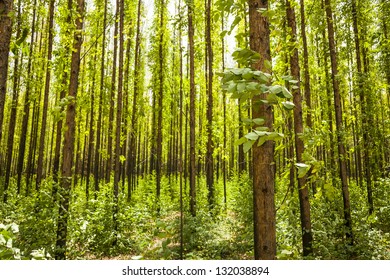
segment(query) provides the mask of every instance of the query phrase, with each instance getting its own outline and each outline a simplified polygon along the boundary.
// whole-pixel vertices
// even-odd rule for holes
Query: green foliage
[[[14,223],[10,223],[12,224],[3,225],[5,224],[0,224],[0,260],[22,259],[21,258],[20,251],[20,249],[14,247],[13,243],[17,233],[19,232],[19,226]]]

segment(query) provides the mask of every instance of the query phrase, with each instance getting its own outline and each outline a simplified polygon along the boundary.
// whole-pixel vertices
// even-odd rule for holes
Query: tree
[[[58,220],[55,259],[66,259],[66,242],[68,226],[70,193],[72,183],[74,150],[75,136],[76,101],[79,82],[78,82],[80,67],[80,56],[82,43],[82,39],[84,10],[84,0],[77,0],[77,6],[76,29],[74,32],[73,47],[71,61],[70,79],[68,93],[68,103],[66,113],[66,127],[64,136],[62,168],[61,172],[60,189],[61,194],[60,199],[60,204],[58,216]],[[72,0],[68,0],[68,9],[72,11],[73,2]]]
[[[7,90],[8,64],[10,45],[11,38],[12,32],[12,18],[11,14],[13,10],[13,0],[0,0],[0,142],[2,138],[3,128],[2,130],[4,115],[5,101]],[[0,162],[1,160],[1,153],[0,155]]]
[[[290,0],[286,0],[286,9],[288,25],[291,30],[290,32],[291,38],[290,43],[291,41],[293,47],[290,51],[290,68],[292,77],[298,81],[293,90],[293,102],[295,106],[293,110],[294,118],[295,147],[296,151],[296,157],[298,164],[303,164],[304,160],[303,158],[304,150],[304,142],[300,136],[303,132],[302,99],[300,89],[300,78],[299,59],[298,50],[295,46],[297,42],[295,11],[291,4]],[[300,212],[302,236],[303,252],[303,256],[307,256],[313,253],[312,244],[313,238],[311,228],[310,207],[308,187],[306,175],[302,176],[300,176],[298,172],[298,190],[300,205]]]
[[[190,129],[190,142],[189,161],[190,183],[190,211],[193,217],[196,215],[196,185],[195,187],[196,179],[195,152],[195,105],[196,107],[195,100],[195,62],[194,58],[195,54],[194,49],[194,27],[193,23],[194,7],[194,1],[190,0],[188,3],[188,29],[189,51],[189,55],[190,89],[190,106],[189,104],[190,118],[189,123]]]
[[[331,73],[333,85],[334,99],[334,104],[336,119],[337,136],[339,160],[339,168],[342,187],[342,191],[344,207],[344,215],[346,231],[346,236],[348,244],[353,245],[353,241],[352,222],[348,183],[346,162],[347,156],[346,150],[345,150],[343,134],[344,130],[342,116],[342,108],[338,72],[338,66],[335,42],[335,34],[333,22],[333,15],[330,0],[325,0],[325,6],[328,35],[329,47],[331,62]]]
[[[206,73],[206,90],[208,98],[207,103],[207,140],[206,165],[206,173],[208,192],[208,200],[211,209],[214,203],[214,170],[213,155],[214,151],[213,134],[213,59],[213,50],[211,34],[212,25],[211,18],[211,6],[212,2],[211,0],[207,0],[206,5],[206,55],[206,62],[207,68]]]
[[[255,259],[276,259],[276,224],[274,194],[274,180],[275,176],[274,161],[274,141],[266,141],[262,146],[253,145],[252,153],[253,167],[254,230],[254,245]],[[268,9],[268,0],[248,0],[249,10],[249,16],[250,48],[260,54],[260,60],[253,65],[255,69],[267,72],[271,71],[265,65],[266,61],[270,62],[271,58],[270,47],[270,38],[269,19],[261,14],[260,9]],[[254,97],[252,101],[252,119],[263,118],[265,121],[265,125],[271,132],[273,127],[273,112],[272,105],[262,103],[260,99],[266,99],[265,93]]]

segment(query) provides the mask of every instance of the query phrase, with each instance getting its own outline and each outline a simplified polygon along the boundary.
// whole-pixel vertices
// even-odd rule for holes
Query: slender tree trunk
[[[294,117],[295,146],[296,152],[296,158],[298,163],[303,163],[304,144],[302,139],[300,136],[303,132],[302,99],[300,89],[300,77],[299,60],[298,49],[294,48],[290,54],[290,62],[291,74],[294,79],[298,81],[294,90],[293,88],[293,99],[295,106],[293,113]],[[310,207],[308,186],[307,181],[307,177],[305,176],[298,178],[298,190],[300,205],[300,212],[302,236],[303,256],[307,256],[313,253],[312,245],[313,239],[311,228]],[[294,45],[297,43],[296,24],[296,20],[294,8],[291,7],[290,0],[286,0],[288,25],[291,30],[291,38],[290,42]]]
[[[39,190],[41,181],[43,176],[44,168],[43,169],[44,162],[45,140],[46,135],[47,119],[48,106],[49,98],[50,82],[52,66],[52,61],[51,63],[52,55],[54,32],[53,28],[54,22],[54,5],[55,0],[51,0],[49,5],[49,16],[48,39],[47,62],[46,67],[45,90],[44,95],[44,99],[41,124],[40,135],[39,150],[38,157],[37,170],[36,185],[36,189]]]
[[[106,171],[106,182],[109,182],[110,180],[112,168],[112,160],[113,156],[112,149],[113,134],[114,112],[115,87],[116,83],[117,65],[117,60],[118,38],[118,28],[119,6],[119,0],[116,0],[115,26],[114,31],[114,45],[113,64],[111,84],[110,103],[109,117],[108,130],[108,157]]]
[[[206,173],[208,192],[208,197],[209,207],[212,208],[214,204],[214,174],[213,155],[214,151],[213,134],[213,51],[211,35],[211,28],[212,30],[211,21],[211,16],[212,8],[211,10],[212,0],[207,0],[206,5],[206,38],[207,60],[207,83],[206,90],[208,98],[207,103],[207,141],[206,164]]]
[[[115,237],[114,241],[114,245],[116,245],[117,239],[118,224],[117,217],[119,210],[118,198],[119,194],[119,185],[121,166],[120,158],[121,154],[121,139],[122,125],[121,127],[122,119],[123,79],[124,53],[124,0],[119,0],[118,6],[119,10],[119,66],[118,87],[117,102],[116,106],[117,110],[116,115],[116,133],[115,144],[114,179],[114,209],[113,213],[114,233]]]
[[[105,62],[106,37],[107,15],[107,0],[104,0],[104,4],[103,27],[102,41],[101,62],[101,74],[100,78],[99,97],[99,103],[98,116],[96,132],[95,158],[94,171],[94,198],[97,199],[97,194],[99,191],[99,176],[100,156],[101,134],[103,102],[104,93],[105,67],[104,68]]]
[[[10,43],[12,32],[12,18],[11,14],[13,10],[13,0],[0,0],[0,143],[2,139],[4,112],[7,89],[8,66]],[[0,155],[0,163],[1,161],[1,153]]]
[[[127,174],[128,178],[128,195],[127,200],[130,201],[131,193],[134,188],[136,183],[137,171],[137,166],[136,162],[137,154],[136,144],[137,134],[137,124],[138,122],[137,117],[138,115],[137,104],[139,89],[140,59],[141,37],[141,14],[142,0],[138,1],[137,21],[137,25],[136,40],[135,49],[134,72],[134,92],[132,108],[130,135],[128,154],[128,161],[129,161]]]
[[[196,107],[195,100],[195,63],[194,58],[195,54],[194,43],[194,27],[193,23],[194,9],[194,0],[188,0],[188,29],[189,51],[189,56],[190,64],[189,62],[190,80],[190,104],[189,108],[190,114],[190,142],[189,161],[190,183],[190,211],[192,216],[196,216],[196,180],[195,149],[195,111]]]
[[[254,247],[255,259],[276,259],[276,224],[274,194],[274,179],[275,175],[274,162],[274,141],[268,141],[259,147],[255,144],[252,149],[253,153],[253,180],[254,220]],[[268,17],[264,17],[259,11],[259,9],[268,9],[268,0],[249,0],[249,16],[250,48],[260,54],[260,60],[253,66],[257,69],[265,72],[270,71],[265,68],[264,64],[265,60],[271,61],[270,48],[270,33]],[[253,98],[252,103],[252,118],[265,118],[265,124],[271,132],[273,128],[273,113],[272,106],[267,104],[262,104],[259,100],[267,98],[262,94]]]
[[[344,133],[344,129],[342,121],[342,115],[341,98],[339,86],[338,69],[337,57],[336,51],[335,40],[334,35],[335,35],[333,23],[333,16],[331,7],[330,0],[325,0],[325,6],[327,23],[328,33],[329,46],[331,61],[332,76],[334,96],[334,103],[336,119],[337,136],[338,146],[339,160],[340,176],[342,185],[342,189],[344,208],[344,215],[346,230],[346,236],[348,244],[353,245],[352,221],[351,212],[348,183],[346,163],[347,155],[344,144],[343,133]]]
[[[76,30],[74,33],[73,51],[72,52],[70,78],[68,96],[71,100],[67,106],[66,119],[66,128],[64,137],[63,152],[62,170],[61,174],[60,189],[61,194],[60,199],[60,204],[58,216],[58,220],[56,244],[55,257],[57,259],[66,259],[66,252],[68,224],[70,195],[73,173],[72,169],[74,157],[75,127],[76,107],[76,102],[78,87],[78,79],[80,67],[80,57],[82,42],[83,21],[84,13],[84,0],[77,0],[77,9]],[[68,0],[68,7],[71,12],[72,9],[72,0]]]
[[[19,91],[19,83],[20,79],[19,66],[20,52],[21,51],[17,50],[15,55],[14,64],[13,87],[11,109],[11,116],[9,120],[8,137],[7,141],[6,162],[6,173],[4,185],[4,191],[3,202],[7,203],[8,194],[8,190],[11,173],[11,167],[13,150],[13,146],[15,130],[17,114],[17,107]],[[16,38],[20,38],[21,32],[21,0],[18,0],[18,8],[16,32]]]
[[[165,59],[163,51],[164,37],[164,11],[165,5],[164,0],[161,0],[160,5],[160,20],[159,37],[160,35],[159,42],[159,81],[158,104],[158,113],[157,134],[156,153],[157,151],[156,172],[156,183],[157,211],[160,212],[160,203],[161,181],[162,154],[162,119],[163,105],[164,77],[164,73],[163,66],[165,62]]]
[[[19,150],[17,170],[17,193],[20,194],[21,190],[21,182],[22,178],[23,168],[25,153],[28,125],[30,109],[30,102],[31,82],[32,78],[28,78],[26,83],[26,89],[23,108],[23,115],[22,126],[20,135]],[[27,68],[27,77],[31,77],[31,72],[32,66],[34,45],[36,16],[36,0],[34,0],[32,25],[31,34],[30,46],[29,51],[29,58]]]
[[[373,213],[374,208],[373,203],[372,191],[371,172],[370,156],[369,143],[370,141],[368,131],[369,129],[367,119],[368,111],[367,104],[365,96],[365,92],[369,89],[366,87],[364,87],[365,82],[364,77],[366,73],[363,73],[362,68],[360,52],[361,52],[360,45],[359,33],[358,22],[358,17],[356,5],[356,0],[352,0],[351,4],[353,20],[353,26],[355,46],[356,59],[357,75],[357,83],[356,87],[359,94],[362,124],[363,144],[363,158],[365,175],[367,192],[367,196],[369,208],[369,216]]]

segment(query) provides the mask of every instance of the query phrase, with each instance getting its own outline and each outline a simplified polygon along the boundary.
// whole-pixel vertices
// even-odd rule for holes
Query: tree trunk
[[[13,0],[0,0],[0,142],[2,139],[2,130],[4,115],[5,100],[7,91],[8,64],[10,46],[10,42],[12,33],[12,20],[11,13],[13,9]],[[1,161],[1,153],[0,155],[0,163]]]
[[[190,104],[189,108],[190,114],[190,142],[189,161],[190,183],[190,212],[192,216],[196,216],[196,177],[195,154],[195,124],[195,105],[196,107],[195,100],[195,63],[194,58],[195,54],[194,43],[194,27],[193,23],[194,9],[194,1],[190,0],[188,3],[188,29],[189,51],[189,56],[190,64],[189,62],[190,80]]]
[[[52,64],[51,60],[52,58],[53,40],[54,34],[53,36],[54,29],[53,31],[54,19],[54,4],[55,0],[51,0],[49,8],[49,16],[48,39],[48,45],[45,83],[44,99],[41,124],[40,135],[39,150],[38,157],[37,170],[36,185],[36,189],[39,190],[41,181],[43,176],[44,169],[43,164],[44,166],[44,159],[45,143],[47,120],[48,104],[49,100],[50,80],[51,76]]]
[[[66,242],[68,226],[70,194],[71,189],[73,172],[72,170],[74,154],[76,105],[76,101],[78,88],[78,79],[80,67],[80,57],[82,42],[83,21],[84,13],[84,0],[77,0],[77,8],[76,31],[74,32],[73,47],[71,62],[70,80],[68,94],[70,101],[67,106],[66,117],[66,128],[64,138],[62,168],[60,186],[60,204],[58,218],[58,222],[56,243],[55,258],[58,259],[66,259]],[[72,11],[72,0],[68,0],[68,7],[69,11]]]
[[[10,115],[9,124],[7,144],[6,159],[6,173],[4,185],[4,191],[3,202],[7,203],[9,182],[11,174],[11,167],[13,150],[14,138],[17,114],[17,107],[19,91],[19,85],[20,77],[19,68],[20,50],[17,48],[14,60],[13,90],[12,95],[11,111]],[[18,0],[18,9],[16,33],[16,38],[20,38],[21,32],[21,0]]]
[[[332,76],[334,96],[334,103],[336,119],[337,136],[338,146],[340,175],[342,186],[342,191],[344,207],[344,215],[346,230],[346,236],[348,244],[353,245],[352,221],[350,203],[348,181],[346,164],[347,154],[345,149],[343,136],[344,130],[342,119],[342,115],[341,98],[339,86],[338,70],[338,66],[336,54],[336,49],[334,35],[335,35],[333,23],[333,18],[330,0],[325,0],[325,6],[327,23],[328,33],[329,46],[331,61]]]
[[[298,49],[294,48],[290,53],[290,62],[291,74],[294,79],[298,81],[297,88],[293,89],[293,100],[295,107],[293,112],[294,118],[295,146],[296,152],[296,158],[298,163],[303,163],[304,144],[302,139],[300,136],[304,131],[303,127],[302,106],[302,99],[300,89],[300,77],[299,60]],[[310,207],[308,186],[307,181],[307,177],[305,176],[298,178],[298,190],[300,205],[301,228],[302,234],[303,256],[307,256],[313,253],[312,243],[313,239],[311,228]],[[290,0],[286,0],[288,25],[291,30],[291,38],[290,42],[294,45],[297,43],[296,22],[295,12],[291,5]]]
[[[268,141],[259,147],[255,144],[252,149],[253,153],[253,180],[254,222],[254,245],[255,259],[276,259],[276,224],[274,194],[274,180],[275,174],[274,163],[274,141]],[[259,53],[261,57],[257,63],[253,65],[256,69],[266,72],[269,71],[264,65],[265,60],[271,61],[270,48],[270,33],[268,17],[264,17],[259,11],[259,9],[268,9],[268,0],[249,0],[249,16],[250,48]],[[265,118],[265,125],[272,131],[273,127],[273,110],[271,105],[261,103],[259,99],[266,99],[265,93],[253,98],[252,103],[252,118]]]
[[[207,60],[207,83],[206,90],[208,98],[207,103],[207,141],[206,164],[206,173],[208,192],[208,197],[209,207],[212,208],[214,204],[214,176],[213,155],[214,151],[213,134],[213,52],[211,34],[211,28],[212,30],[211,21],[211,6],[212,2],[211,0],[207,0],[206,7],[206,38]]]
[[[117,71],[117,60],[118,38],[118,28],[119,6],[119,0],[116,0],[115,26],[114,31],[114,45],[113,64],[111,84],[110,103],[109,115],[108,132],[108,155],[106,171],[106,182],[109,182],[110,180],[112,168],[112,161],[113,155],[112,151],[113,133],[114,114],[115,102],[114,104],[115,94],[116,77]]]
[[[19,150],[17,170],[17,193],[19,194],[21,191],[21,182],[22,178],[23,168],[25,153],[28,125],[29,116],[30,110],[30,102],[31,82],[32,78],[28,78],[26,84],[26,90],[24,100],[23,111],[23,115],[22,126],[20,135]],[[33,9],[33,15],[32,24],[31,37],[29,51],[29,58],[27,68],[27,77],[30,77],[31,73],[32,64],[33,58],[34,42],[36,19],[36,0],[34,0]]]

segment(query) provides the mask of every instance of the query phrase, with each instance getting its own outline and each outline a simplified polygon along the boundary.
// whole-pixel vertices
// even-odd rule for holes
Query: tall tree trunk
[[[100,152],[101,139],[102,113],[103,107],[104,87],[105,73],[104,69],[105,61],[106,38],[107,16],[107,0],[104,0],[104,4],[103,27],[102,41],[101,62],[101,71],[99,93],[99,103],[98,116],[96,132],[95,160],[94,171],[94,198],[97,199],[97,194],[99,190],[99,176],[100,156],[101,150]]]
[[[76,102],[78,87],[78,79],[80,67],[80,57],[82,42],[83,23],[84,13],[84,0],[77,0],[77,8],[76,29],[74,33],[73,49],[72,54],[71,63],[70,80],[68,94],[70,101],[67,106],[66,117],[66,128],[64,138],[62,168],[60,186],[60,204],[58,216],[58,220],[56,244],[55,257],[57,259],[66,259],[66,242],[68,227],[69,208],[70,194],[73,174],[72,170],[74,154],[75,130],[76,120],[75,122],[76,112]],[[72,11],[72,0],[68,0],[68,7],[69,11]]]
[[[296,158],[298,163],[303,163],[304,144],[302,139],[300,136],[304,131],[303,127],[302,106],[302,99],[300,89],[300,77],[299,60],[298,49],[294,48],[290,53],[290,62],[291,74],[294,79],[298,81],[294,90],[293,88],[293,99],[295,106],[293,113],[294,117],[295,146],[296,152]],[[307,181],[307,177],[305,176],[298,178],[298,190],[300,205],[301,228],[302,234],[303,256],[307,256],[313,253],[312,243],[313,239],[311,228],[310,207],[308,186]],[[290,0],[286,0],[288,25],[291,30],[291,39],[290,41],[294,46],[297,42],[296,19],[294,10],[291,6]]]
[[[255,144],[252,149],[253,153],[253,182],[254,224],[254,247],[255,259],[276,259],[276,224],[274,194],[274,179],[275,175],[274,162],[274,141],[268,141],[259,147]],[[268,17],[263,16],[258,9],[268,9],[268,0],[248,0],[249,10],[250,49],[257,52],[261,55],[259,61],[252,66],[257,69],[265,72],[270,71],[263,65],[266,60],[271,61],[270,48],[270,33]],[[253,98],[252,103],[252,118],[265,118],[265,125],[272,131],[273,127],[273,110],[271,105],[267,104],[262,104],[259,100],[267,98],[262,94]]]
[[[190,64],[189,62],[190,82],[190,104],[189,108],[190,114],[190,142],[189,161],[190,183],[190,211],[192,216],[196,216],[196,176],[195,153],[195,117],[195,93],[195,63],[194,59],[195,55],[194,42],[194,26],[193,22],[194,10],[194,0],[188,0],[188,29],[189,51],[189,56]]]
[[[6,173],[4,185],[4,191],[3,202],[7,203],[9,182],[11,174],[11,168],[13,149],[14,138],[17,114],[17,107],[19,91],[19,83],[20,79],[19,66],[20,52],[17,48],[14,60],[13,90],[12,95],[11,112],[9,121],[8,138],[7,142],[6,161]],[[21,0],[18,0],[18,10],[16,32],[16,38],[20,39],[21,31],[21,23],[22,19],[21,12],[22,12],[21,7]]]
[[[156,170],[156,183],[157,209],[159,213],[160,207],[161,178],[162,156],[162,116],[163,108],[164,74],[163,66],[165,61],[163,50],[164,38],[164,9],[165,7],[164,0],[161,0],[160,5],[160,20],[159,37],[160,35],[159,42],[159,82],[158,105],[158,112],[157,135],[157,141],[156,145],[157,149],[156,148],[157,153]]]
[[[368,88],[364,88],[365,80],[364,82],[364,77],[366,73],[363,73],[362,68],[360,52],[361,52],[360,45],[359,31],[358,24],[358,17],[356,4],[356,0],[352,0],[351,5],[353,21],[353,26],[355,46],[356,59],[357,75],[357,83],[356,85],[360,100],[361,118],[362,122],[363,146],[363,158],[366,183],[367,195],[368,202],[369,208],[369,216],[373,213],[374,208],[373,203],[372,191],[371,172],[370,156],[369,143],[370,141],[368,131],[369,130],[367,118],[368,112],[367,104],[365,96],[365,92]]]
[[[110,103],[109,115],[108,132],[108,157],[106,171],[106,182],[109,182],[110,180],[112,168],[112,160],[113,156],[112,149],[113,134],[114,112],[115,87],[116,83],[117,65],[117,60],[118,38],[118,28],[119,6],[119,0],[116,0],[115,26],[114,31],[114,45],[113,64],[111,84]]]
[[[41,124],[40,135],[39,150],[38,157],[37,170],[36,185],[36,189],[39,190],[44,171],[44,160],[45,142],[47,122],[47,117],[49,97],[50,84],[50,80],[52,68],[52,61],[51,63],[52,55],[54,31],[53,29],[54,21],[54,4],[55,0],[51,0],[49,5],[49,18],[48,23],[49,21],[48,32],[48,45],[47,56],[46,73],[45,84],[44,99]]]
[[[119,3],[117,2],[119,10],[119,66],[117,102],[116,106],[117,110],[116,115],[116,131],[115,144],[114,181],[114,209],[113,213],[114,233],[115,237],[114,241],[114,245],[116,245],[117,239],[118,223],[117,218],[119,210],[118,198],[119,194],[119,185],[121,166],[120,158],[121,154],[121,139],[122,125],[121,127],[122,119],[122,110],[123,88],[123,77],[124,55],[124,0],[119,0]]]
[[[207,60],[207,83],[206,90],[208,98],[207,103],[207,140],[206,165],[206,173],[208,192],[208,200],[210,208],[212,208],[214,203],[214,174],[213,155],[214,151],[213,134],[213,51],[211,35],[211,28],[212,30],[211,21],[211,8],[212,2],[211,0],[207,0],[206,7],[206,38]]]
[[[134,188],[136,183],[137,169],[136,159],[137,157],[136,141],[137,137],[137,124],[138,122],[137,117],[138,115],[137,104],[139,89],[140,69],[140,59],[141,37],[141,22],[142,0],[138,0],[137,21],[136,41],[135,46],[134,73],[133,75],[134,79],[134,92],[132,108],[131,124],[129,141],[128,158],[129,163],[127,172],[128,182],[128,195],[127,200],[130,201],[131,193]]]
[[[333,23],[333,16],[331,7],[330,0],[325,0],[325,5],[328,34],[329,46],[331,61],[332,76],[334,96],[334,103],[336,119],[337,137],[338,145],[339,161],[339,165],[340,175],[342,186],[342,191],[344,207],[344,215],[346,231],[346,236],[348,244],[353,245],[353,241],[352,222],[349,192],[346,163],[347,155],[345,148],[343,136],[344,130],[342,119],[341,95],[340,94],[338,72],[338,67],[336,50],[335,41],[334,35],[335,35]]]
[[[3,124],[5,103],[7,91],[8,67],[9,54],[11,37],[12,33],[12,18],[11,13],[13,10],[13,0],[0,0],[0,143],[2,140]],[[2,161],[1,150],[0,153],[0,165]],[[1,172],[0,170],[0,175],[2,175]]]
[[[30,104],[31,82],[32,78],[28,78],[26,84],[26,90],[24,100],[23,111],[23,115],[22,126],[20,134],[19,150],[17,170],[17,193],[19,194],[21,191],[21,184],[25,154],[26,146],[27,134],[29,117],[30,113]],[[33,59],[33,55],[35,40],[34,42],[35,37],[36,19],[36,0],[34,0],[33,7],[33,15],[32,22],[31,37],[29,51],[29,55],[27,67],[27,77],[31,77],[31,72]]]
[[[305,101],[307,109],[306,121],[307,127],[312,128],[311,95],[310,73],[309,71],[309,57],[307,43],[306,28],[305,13],[304,0],[300,0],[301,25],[301,34],[303,46],[304,68],[304,93]]]

